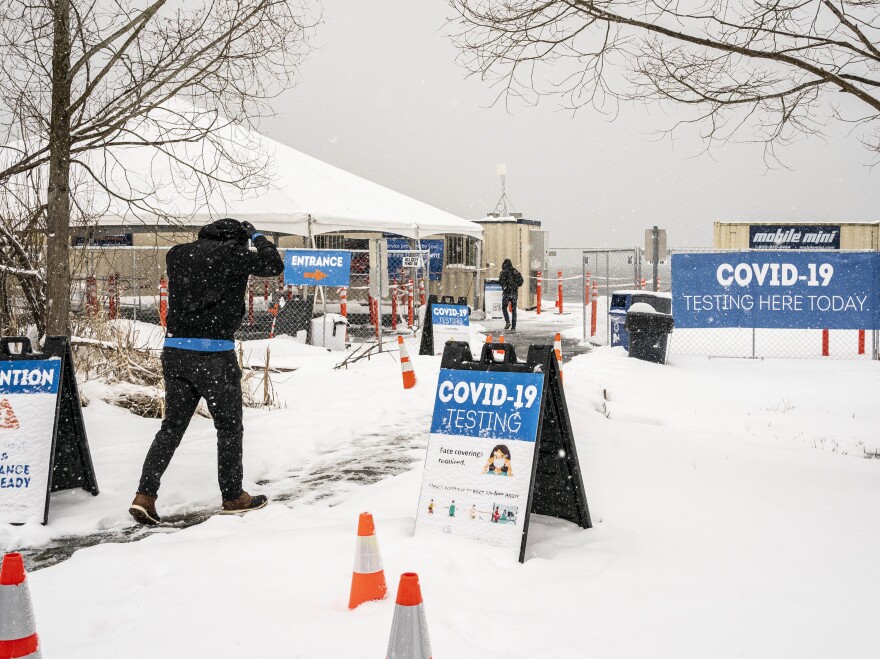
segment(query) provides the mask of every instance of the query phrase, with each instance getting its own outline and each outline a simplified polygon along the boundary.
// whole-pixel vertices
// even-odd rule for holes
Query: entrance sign
[[[749,249],[795,250],[836,250],[840,249],[840,237],[841,229],[840,225],[749,225]]]
[[[565,400],[559,381],[559,369],[552,346],[530,346],[527,363],[519,364],[512,344],[484,344],[480,361],[473,361],[467,342],[448,343],[443,353],[417,515],[417,530],[428,529],[458,535],[517,552],[520,563],[524,561],[530,513],[546,514],[574,522],[584,528],[592,527]],[[494,353],[502,352],[505,360],[496,363]]]
[[[81,487],[96,495],[98,490],[84,427],[69,345],[65,337],[47,337],[43,353],[31,353],[29,339],[22,337],[0,338],[0,523],[48,522],[49,492]],[[12,354],[9,345],[21,345],[21,352]]]
[[[757,252],[744,252],[672,255],[673,317],[678,328],[732,327],[794,329],[880,329],[880,254],[807,251]]]
[[[288,285],[305,286],[316,286],[345,287],[350,286],[351,256],[350,250],[322,250],[286,249],[284,253],[285,270],[284,275],[284,283]]]
[[[431,316],[431,326],[433,333],[434,355],[442,354],[445,344],[449,341],[470,341],[470,330],[469,319],[470,311],[468,307],[464,305],[440,304],[432,304],[430,308]]]

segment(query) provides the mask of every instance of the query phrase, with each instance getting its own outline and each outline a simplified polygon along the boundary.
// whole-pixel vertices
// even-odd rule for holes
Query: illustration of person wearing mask
[[[433,514],[434,510],[434,502],[432,498],[428,506],[428,514]]]
[[[513,476],[510,451],[506,445],[497,445],[491,452],[483,469],[483,474],[497,475],[511,477]]]
[[[456,509],[455,503],[454,499],[449,507],[449,516],[454,518]]]

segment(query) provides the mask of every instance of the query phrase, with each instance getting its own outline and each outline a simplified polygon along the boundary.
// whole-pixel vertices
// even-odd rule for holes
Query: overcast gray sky
[[[656,130],[670,126],[676,118],[658,106],[624,107],[614,122],[586,109],[573,116],[551,98],[534,107],[489,107],[496,92],[455,64],[456,51],[445,36],[444,23],[450,12],[444,0],[324,0],[324,23],[318,28],[317,48],[304,66],[302,82],[274,102],[279,116],[260,125],[265,134],[315,157],[467,219],[478,219],[494,208],[501,194],[496,164],[507,164],[507,190],[514,209],[543,222],[552,246],[633,246],[643,241],[643,230],[655,223],[668,229],[671,246],[709,246],[713,220],[760,221],[880,221],[880,167],[866,167],[870,154],[839,126],[827,139],[807,138],[781,152],[788,169],[766,169],[760,145],[732,144],[702,156],[700,141],[688,135],[674,141],[657,139]]]

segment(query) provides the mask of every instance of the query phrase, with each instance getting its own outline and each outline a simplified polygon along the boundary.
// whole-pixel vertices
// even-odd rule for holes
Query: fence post
[[[391,326],[393,331],[397,331],[398,315],[398,300],[399,288],[398,283],[396,280],[391,286]]]
[[[424,279],[423,277],[419,279],[419,302],[420,306],[425,306],[426,302],[426,292]]]
[[[410,278],[408,286],[408,326],[411,330],[414,326],[414,282],[412,278]]]
[[[593,280],[592,287],[591,323],[591,337],[596,335],[597,331],[598,284],[598,280]]]
[[[163,328],[167,327],[168,290],[166,277],[163,274],[160,278],[159,287],[159,308],[160,324]]]
[[[118,275],[110,275],[108,278],[107,294],[108,298],[108,315],[111,320],[115,320],[118,315],[117,281]]]
[[[339,292],[340,306],[340,313],[343,318],[347,321],[347,287],[342,287]],[[344,335],[344,342],[347,342],[348,323],[346,322],[345,326]]]
[[[829,356],[829,329],[822,329],[822,356],[825,357]]]
[[[557,305],[559,314],[563,314],[563,293],[562,274],[561,270],[557,272],[557,279],[558,285],[557,298],[558,296]]]
[[[541,314],[541,308],[542,286],[542,272],[537,270],[536,296],[536,314],[539,315]]]

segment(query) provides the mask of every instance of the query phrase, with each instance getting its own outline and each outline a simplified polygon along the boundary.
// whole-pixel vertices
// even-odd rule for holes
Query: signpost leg
[[[858,330],[858,355],[865,355],[865,330]]]
[[[825,357],[829,356],[829,329],[823,329],[822,334],[822,356]]]

